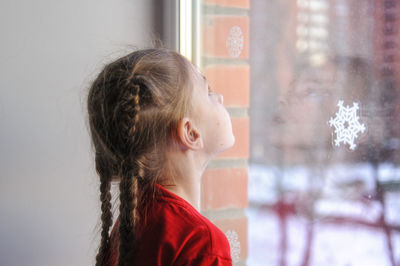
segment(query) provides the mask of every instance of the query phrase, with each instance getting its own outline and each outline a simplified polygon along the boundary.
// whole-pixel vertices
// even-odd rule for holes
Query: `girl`
[[[102,221],[101,241],[96,260],[97,265],[231,265],[230,248],[226,237],[216,226],[199,213],[200,179],[208,163],[216,154],[233,146],[234,142],[230,117],[223,105],[222,95],[210,91],[207,81],[192,64],[179,54],[165,49],[150,49],[133,52],[111,63],[103,69],[90,88],[88,98],[88,108],[91,136],[95,151],[96,170],[100,178]],[[113,223],[111,204],[110,185],[112,181],[120,181],[120,214],[109,236],[109,230]]]

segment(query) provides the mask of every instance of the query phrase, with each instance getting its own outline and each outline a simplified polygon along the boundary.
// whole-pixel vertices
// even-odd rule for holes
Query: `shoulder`
[[[180,244],[177,249],[176,265],[189,265],[193,262],[193,265],[232,265],[229,243],[225,235],[221,230],[205,217],[192,207],[180,202],[169,202],[163,205],[163,213],[169,213],[163,217],[168,217],[171,215],[178,217],[178,219],[170,219],[171,224],[166,226],[171,228],[172,227],[177,229],[175,235]],[[219,262],[216,264],[213,262]]]
[[[142,227],[139,248],[137,255],[136,262],[141,265],[218,265],[223,266],[228,265],[232,265],[229,243],[223,232],[219,229],[210,221],[191,206],[180,200],[175,198],[158,198],[148,213],[146,226]],[[115,264],[118,257],[118,244],[119,240],[118,231],[118,219],[111,234],[112,260]]]
[[[176,262],[177,265],[232,265],[229,243],[224,233],[204,217],[203,217],[201,226],[193,227],[191,232],[188,236],[187,242],[183,245]]]

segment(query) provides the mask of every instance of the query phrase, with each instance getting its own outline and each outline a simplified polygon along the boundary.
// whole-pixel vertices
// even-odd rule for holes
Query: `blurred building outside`
[[[400,87],[399,49],[400,3],[396,1],[315,0],[279,1],[253,1],[250,6],[250,59],[251,73],[250,124],[249,225],[249,254],[248,265],[387,265],[394,266],[400,264]],[[361,107],[357,111],[358,120],[366,126],[366,131],[355,138],[356,149],[351,150],[348,144],[335,145],[336,134],[328,122],[338,111],[338,101],[349,107],[356,103]]]

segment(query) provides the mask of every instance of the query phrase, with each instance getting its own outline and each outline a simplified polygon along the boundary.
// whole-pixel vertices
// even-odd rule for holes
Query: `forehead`
[[[193,82],[195,86],[199,86],[203,87],[208,85],[207,79],[206,78],[200,71],[197,67],[193,66]]]
[[[195,121],[199,121],[204,113],[205,108],[206,104],[206,93],[208,90],[208,84],[206,79],[204,75],[196,68],[195,67],[192,73],[192,96],[190,100],[191,104],[191,110],[189,114],[189,117],[193,118]]]

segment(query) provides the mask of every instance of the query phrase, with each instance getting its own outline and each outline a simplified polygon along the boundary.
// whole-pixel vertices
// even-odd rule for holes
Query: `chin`
[[[221,150],[218,152],[222,152],[229,149],[233,147],[235,143],[235,137],[232,133],[229,139],[227,139],[227,141],[225,143],[221,144]]]
[[[233,134],[232,132],[231,143],[232,144],[228,147],[230,148],[234,146],[235,142],[235,140],[236,140],[234,135]]]
[[[224,138],[215,143],[210,145],[208,149],[213,156],[215,156],[233,147],[235,143],[235,137],[232,132],[231,134],[227,134]]]

